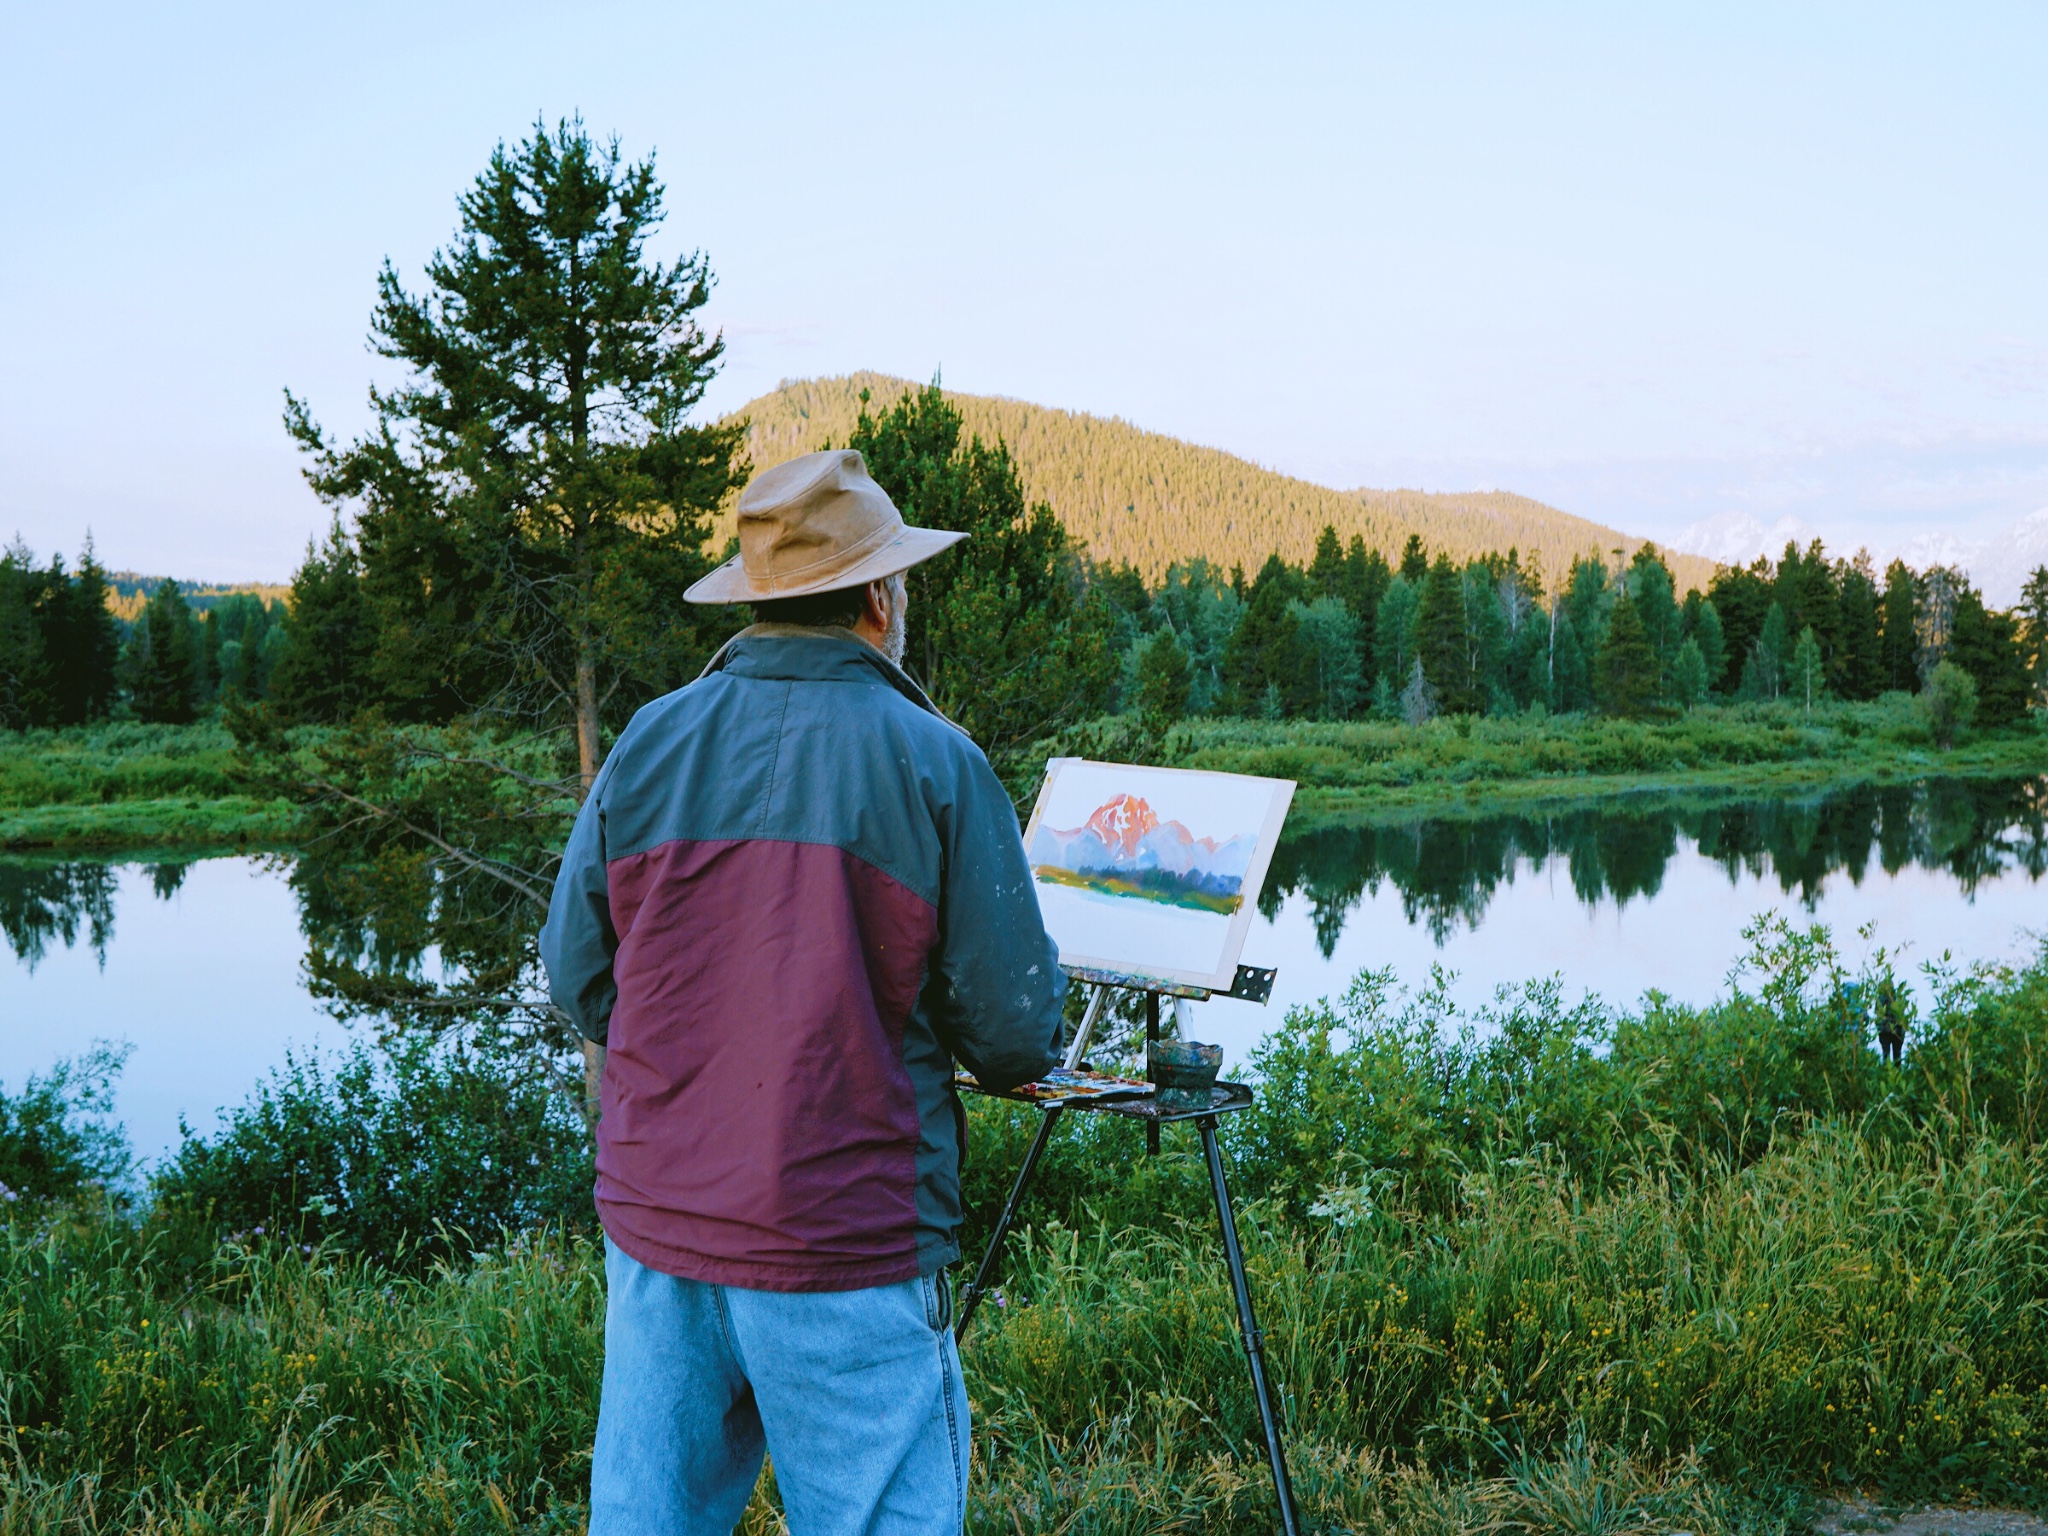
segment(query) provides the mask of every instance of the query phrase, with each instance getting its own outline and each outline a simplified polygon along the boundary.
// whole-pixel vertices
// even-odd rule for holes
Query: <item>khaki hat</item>
[[[808,454],[772,468],[755,477],[742,494],[737,507],[740,554],[696,582],[684,595],[692,603],[719,604],[783,599],[859,586],[909,568],[968,536],[964,533],[908,526],[881,487],[870,477],[860,452],[843,449]]]

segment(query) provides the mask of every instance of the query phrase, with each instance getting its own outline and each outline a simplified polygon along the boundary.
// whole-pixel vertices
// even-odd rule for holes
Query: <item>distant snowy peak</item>
[[[1200,875],[1235,884],[1246,873],[1256,838],[1245,834],[1220,842],[1208,837],[1196,837],[1176,819],[1161,822],[1145,799],[1122,794],[1098,808],[1081,828],[1061,829],[1042,826],[1035,833],[1029,853],[1032,863],[1090,873],[1161,871],[1177,875]]]
[[[2032,571],[2048,564],[2048,508],[2040,509],[2016,522],[1978,547],[1966,565],[1984,592],[1987,604],[1996,608],[2010,608],[2019,602],[2022,589]]]
[[[1671,547],[1677,551],[1702,555],[1726,565],[1746,566],[1760,556],[1779,557],[1788,542],[1804,548],[1821,533],[1798,518],[1787,515],[1767,526],[1751,514],[1731,510],[1689,525],[1672,540]]]

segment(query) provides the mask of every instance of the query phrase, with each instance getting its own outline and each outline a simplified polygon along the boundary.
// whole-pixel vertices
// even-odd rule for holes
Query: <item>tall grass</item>
[[[1815,1494],[1844,1489],[2041,1503],[2048,1492],[2048,1175],[2039,1115],[2048,967],[1944,978],[1898,1069],[1869,1051],[1855,992],[1822,933],[1759,927],[1750,979],[1710,1010],[1569,1008],[1541,987],[1506,994],[1485,1017],[1454,1018],[1441,988],[1402,1000],[1369,975],[1345,1000],[1295,1013],[1263,1052],[1261,1108],[1228,1122],[1232,1175],[1302,1503],[1327,1530],[1777,1533],[1801,1522]],[[209,1229],[195,1203],[162,1200],[139,1220],[84,1206],[17,1214],[0,1237],[0,1531],[545,1531],[581,1529],[602,1342],[602,1263],[589,1235],[542,1228],[475,1250],[443,1232],[374,1260],[344,1244]],[[975,1532],[1269,1532],[1271,1497],[1203,1174],[1185,1131],[1151,1159],[1125,1127],[1069,1115],[1000,1280],[964,1351],[977,1421]],[[1000,1196],[1034,1112],[976,1105],[968,1195],[977,1227]],[[204,1159],[212,1189],[275,1177],[259,1152],[224,1141]],[[770,1477],[742,1528],[777,1530]]]

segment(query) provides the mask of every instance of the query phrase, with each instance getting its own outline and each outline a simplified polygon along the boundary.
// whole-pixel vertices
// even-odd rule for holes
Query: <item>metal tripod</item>
[[[974,1276],[962,1295],[955,1326],[956,1339],[962,1339],[994,1275],[998,1258],[1053,1131],[1067,1109],[1115,1115],[1145,1122],[1149,1150],[1157,1151],[1160,1126],[1191,1120],[1199,1134],[1221,1230],[1223,1247],[1276,1493],[1284,1536],[1299,1536],[1300,1527],[1285,1458],[1281,1422],[1267,1371],[1261,1331],[1256,1320],[1216,1132],[1220,1116],[1250,1107],[1253,1091],[1241,1084],[1217,1083],[1206,1108],[1164,1112],[1148,1098],[1113,1101],[1087,1100],[1041,1107],[1042,1117]],[[1067,1056],[1066,1066],[1079,1066],[1109,987],[1098,983]],[[1157,1037],[1159,993],[1147,990],[1148,1039]]]

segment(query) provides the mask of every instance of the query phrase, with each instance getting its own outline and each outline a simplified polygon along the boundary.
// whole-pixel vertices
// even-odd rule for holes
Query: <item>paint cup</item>
[[[1161,1111],[1175,1112],[1206,1109],[1211,1105],[1212,1090],[1219,1072],[1223,1053],[1221,1046],[1188,1041],[1161,1040],[1148,1043],[1148,1078],[1155,1086],[1154,1101]]]

